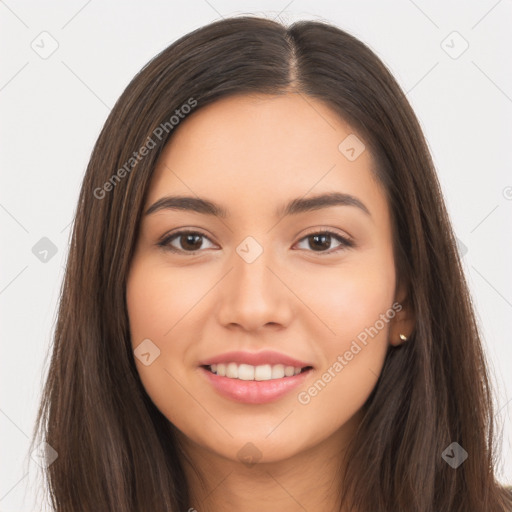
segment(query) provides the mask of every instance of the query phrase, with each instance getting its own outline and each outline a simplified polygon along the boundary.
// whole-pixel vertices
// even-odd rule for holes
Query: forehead
[[[383,191],[375,180],[373,170],[375,163],[368,149],[364,149],[364,142],[347,123],[322,101],[297,93],[288,93],[277,96],[257,94],[231,96],[196,110],[179,124],[161,155],[153,175],[147,202],[151,204],[165,194],[174,193],[210,197],[216,201],[223,197],[227,206],[231,199],[239,210],[242,203],[247,210],[253,206],[268,209],[270,203],[282,204],[287,198],[327,192],[337,191],[358,196],[377,216],[387,209]]]

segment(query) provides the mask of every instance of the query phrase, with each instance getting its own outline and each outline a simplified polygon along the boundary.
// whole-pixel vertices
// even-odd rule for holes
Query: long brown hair
[[[228,95],[248,93],[281,94],[292,91],[322,100],[360,133],[378,164],[375,173],[386,194],[392,216],[396,273],[408,292],[407,306],[413,309],[417,324],[409,340],[401,349],[389,348],[380,378],[364,406],[364,417],[347,454],[344,506],[363,512],[486,512],[503,511],[512,506],[512,495],[496,482],[492,399],[488,373],[475,315],[434,166],[418,122],[402,90],[381,61],[366,45],[342,30],[324,22],[300,21],[288,27],[267,19],[245,16],[215,22],[185,35],[152,59],[132,80],[112,110],[95,145],[80,192],[59,307],[51,361],[32,442],[45,440],[59,455],[45,472],[51,504],[58,512],[97,511],[185,511],[191,506],[183,466],[183,455],[173,427],[150,400],[141,383],[133,359],[125,297],[125,287],[145,198],[157,159],[175,129],[168,122],[178,109],[195,101],[194,111]],[[442,452],[455,441],[470,455],[456,470],[443,460]]]

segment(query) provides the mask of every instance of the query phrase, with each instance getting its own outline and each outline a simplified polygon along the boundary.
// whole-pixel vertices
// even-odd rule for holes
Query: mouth
[[[215,363],[200,366],[201,373],[212,388],[223,397],[242,404],[253,405],[261,405],[277,401],[288,396],[295,389],[300,386],[304,386],[309,376],[314,370],[312,366],[297,367],[278,364],[264,364],[256,366],[231,362],[229,363]]]
[[[200,373],[212,387],[218,393],[225,398],[241,403],[253,405],[274,402],[289,395],[296,388],[304,385],[314,371],[314,367],[311,362],[298,359],[289,355],[271,350],[263,350],[258,352],[240,351],[225,352],[199,362]]]
[[[256,366],[248,364],[238,364],[233,361],[228,363],[220,363],[208,365],[202,365],[202,367],[211,373],[220,377],[245,381],[267,381],[290,378],[303,373],[307,372],[313,368],[312,366],[305,366],[303,367],[279,364],[265,364]]]

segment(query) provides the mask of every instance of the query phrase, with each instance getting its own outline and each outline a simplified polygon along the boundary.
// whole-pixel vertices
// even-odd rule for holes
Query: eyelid
[[[170,246],[170,241],[180,236],[189,234],[198,235],[208,240],[212,243],[214,243],[209,236],[205,234],[198,229],[194,228],[185,228],[183,229],[179,229],[176,231],[172,231],[163,235],[157,243],[156,245],[163,249],[173,253],[184,254],[188,254],[192,255],[202,251],[203,250],[191,251],[187,251]]]
[[[318,251],[306,250],[306,252],[310,252],[321,256],[324,255],[336,254],[340,251],[355,247],[355,243],[350,236],[342,235],[330,228],[323,228],[318,226],[310,229],[307,233],[303,234],[299,240],[294,245],[301,242],[309,236],[316,235],[327,235],[337,240],[340,244],[337,248],[324,251]],[[170,241],[182,235],[198,235],[214,244],[210,237],[199,230],[195,228],[184,228],[176,231],[164,234],[157,243],[156,245],[163,249],[172,253],[194,255],[204,250],[202,249],[191,251],[187,251],[170,246]]]
[[[336,248],[325,251],[314,251],[310,250],[305,252],[321,255],[327,256],[328,255],[337,254],[341,251],[356,247],[356,243],[351,237],[347,235],[343,235],[339,233],[332,228],[316,226],[301,236],[297,243],[301,242],[306,238],[313,235],[327,235],[339,241],[340,245]]]
[[[325,226],[315,226],[315,227],[308,229],[305,234],[302,234],[300,240],[308,236],[315,234],[326,234],[333,235],[340,238],[348,243],[353,243],[355,246],[355,243],[351,236],[345,233],[341,233],[333,228]]]

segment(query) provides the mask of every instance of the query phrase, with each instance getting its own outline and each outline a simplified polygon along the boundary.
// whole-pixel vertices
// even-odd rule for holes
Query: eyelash
[[[340,246],[334,250],[322,251],[307,251],[322,255],[331,255],[355,246],[355,243],[351,240],[340,235],[332,231],[326,230],[322,230],[320,231],[314,231],[307,234],[298,241],[300,242],[314,235],[328,235],[340,242]],[[178,238],[183,235],[197,235],[204,238],[209,239],[207,236],[200,232],[187,230],[182,230],[163,237],[156,245],[167,251],[174,253],[178,253],[194,255],[202,250],[188,251],[170,246],[170,243],[173,239]]]

